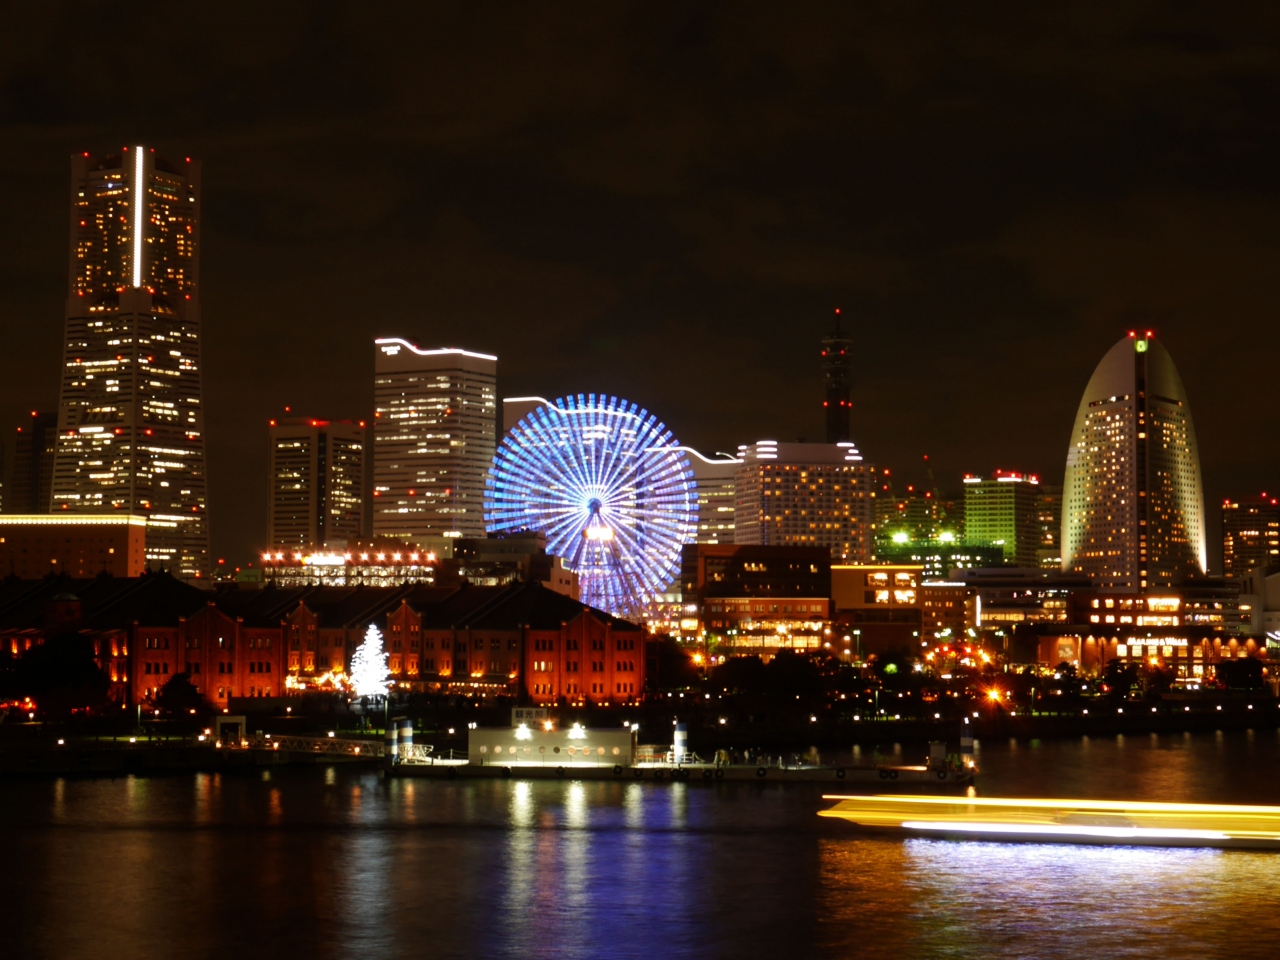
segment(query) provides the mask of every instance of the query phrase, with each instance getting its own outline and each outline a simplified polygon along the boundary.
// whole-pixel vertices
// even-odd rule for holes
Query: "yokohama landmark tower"
[[[209,559],[199,301],[200,167],[189,159],[170,163],[143,146],[131,146],[112,156],[77,155],[71,163],[69,276],[64,357],[51,504],[52,512],[139,514],[147,519],[146,553],[149,564],[185,578],[209,575]]]
[[[1090,379],[1078,409],[1068,452],[1062,507],[1062,569],[1090,575],[1099,588],[1133,593],[1172,585],[1206,572],[1206,538],[1203,493],[1196,436],[1185,390],[1169,352],[1148,332],[1144,337],[1132,332],[1108,351]]]

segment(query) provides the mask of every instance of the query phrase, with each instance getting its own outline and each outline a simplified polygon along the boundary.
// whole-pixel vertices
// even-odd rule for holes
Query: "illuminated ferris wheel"
[[[681,546],[696,539],[697,490],[687,458],[663,423],[642,408],[614,397],[578,394],[542,404],[521,419],[499,446],[487,478],[484,505],[485,522],[489,533],[541,532],[547,539],[547,549],[579,576],[581,601],[619,616],[639,617],[679,573]]]

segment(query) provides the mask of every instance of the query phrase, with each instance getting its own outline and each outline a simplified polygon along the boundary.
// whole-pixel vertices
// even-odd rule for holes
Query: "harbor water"
[[[339,766],[145,778],[8,780],[0,784],[0,826],[7,867],[0,875],[1,956],[29,958],[325,958],[884,957],[1070,957],[1266,958],[1280,955],[1280,857],[1267,853],[953,842],[861,836],[844,823],[818,818],[822,791],[806,785],[383,779],[373,770]],[[1280,730],[979,743],[982,795],[1280,804]]]

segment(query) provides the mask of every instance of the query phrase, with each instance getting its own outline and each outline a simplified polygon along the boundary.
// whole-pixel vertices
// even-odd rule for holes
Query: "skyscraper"
[[[840,311],[836,309],[836,329],[825,335],[822,341],[823,374],[825,390],[824,408],[826,435],[826,441],[830,444],[849,442],[851,438],[850,418],[851,412],[851,364],[852,340],[840,330]]]
[[[424,350],[400,337],[375,340],[375,385],[373,534],[420,542],[430,538],[485,537],[483,508],[485,481],[496,447],[496,357],[455,348]]]
[[[689,448],[689,461],[696,485],[698,504],[697,533],[696,542],[706,544],[733,544],[735,536],[735,476],[737,467],[742,463],[741,459],[718,453],[715,458],[708,458]]]
[[[1242,577],[1252,569],[1280,565],[1280,507],[1278,498],[1264,494],[1225,500],[1222,507],[1223,573],[1225,577]]]
[[[1206,571],[1206,540],[1203,493],[1196,435],[1184,387],[1169,353],[1148,331],[1143,337],[1132,332],[1109,350],[1092,375],[1078,409],[1067,456],[1062,509],[1062,569],[1089,575],[1100,588],[1126,592],[1143,592],[1149,588],[1168,586]]]
[[[7,514],[42,514],[50,511],[51,484],[57,431],[57,415],[32,411],[30,422],[17,430],[13,459],[13,469],[9,487],[5,492],[4,509]]]
[[[335,540],[356,541],[363,533],[365,423],[292,418],[270,422],[269,503],[268,547],[322,547]]]
[[[964,477],[965,541],[968,546],[1000,546],[1005,563],[1020,567],[1036,567],[1041,537],[1038,509],[1039,478],[1030,474],[998,470],[990,477],[969,476]]]
[[[70,252],[63,369],[51,498],[53,512],[134,514],[147,517],[146,555],[150,565],[162,565],[181,578],[205,576],[210,570],[202,387],[199,263],[200,237],[200,167],[189,158],[171,163],[140,145],[111,156],[79,155],[73,158],[70,197]]]
[[[820,444],[761,442],[739,447],[740,464],[735,475],[735,544],[826,546],[835,562],[868,563],[874,552],[874,526],[875,470],[865,462],[853,443]]]

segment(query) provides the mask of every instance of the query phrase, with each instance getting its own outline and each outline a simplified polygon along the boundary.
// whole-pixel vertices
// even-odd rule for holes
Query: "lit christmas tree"
[[[389,686],[389,674],[387,666],[387,654],[384,649],[382,634],[372,623],[366,631],[365,638],[353,655],[351,663],[350,683],[356,696],[385,696]]]

